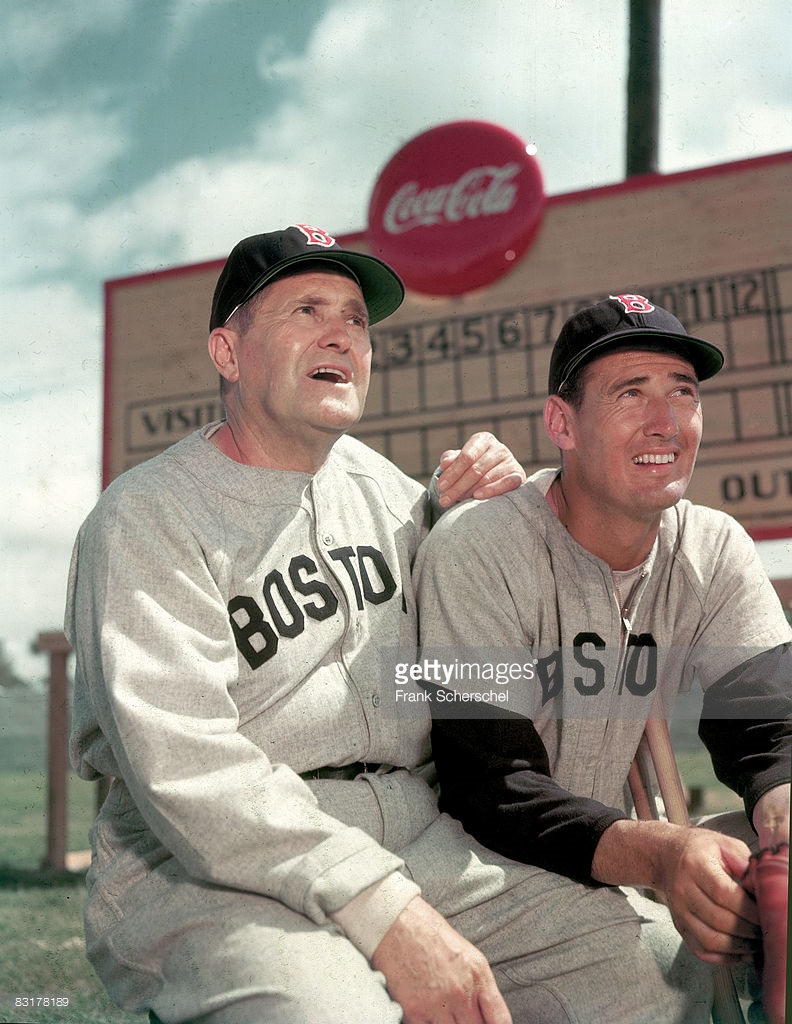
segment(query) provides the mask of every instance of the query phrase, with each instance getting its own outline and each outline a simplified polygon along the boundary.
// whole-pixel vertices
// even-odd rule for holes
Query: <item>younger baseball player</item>
[[[533,681],[513,687],[511,707],[497,705],[454,718],[448,700],[434,704],[433,746],[444,808],[482,842],[503,854],[593,884],[649,886],[662,893],[680,935],[699,959],[711,964],[734,964],[754,957],[760,938],[756,903],[740,882],[749,868],[750,846],[731,835],[630,818],[627,776],[648,716],[668,713],[677,694],[698,681],[705,693],[700,729],[719,777],[740,794],[760,848],[788,851],[792,682],[792,633],[749,537],[729,515],[684,500],[701,438],[702,415],[698,383],[719,371],[724,357],[714,345],[690,336],[676,318],[640,295],[614,295],[575,314],[565,323],[552,353],[544,425],[561,454],[561,468],[541,470],[519,489],[486,503],[468,503],[448,513],[422,546],[416,571],[421,643],[457,662],[494,646],[533,654]]]

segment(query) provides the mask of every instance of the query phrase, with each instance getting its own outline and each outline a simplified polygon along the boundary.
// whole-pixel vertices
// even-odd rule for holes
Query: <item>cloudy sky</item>
[[[548,195],[615,183],[624,177],[624,126],[628,0],[98,0],[8,0],[0,6],[0,135],[3,331],[2,420],[6,441],[2,472],[5,514],[0,521],[0,563],[3,573],[0,640],[22,674],[44,675],[46,661],[29,650],[39,630],[60,627],[70,549],[77,528],[97,498],[100,476],[103,283],[107,279],[222,257],[241,236],[298,221],[318,224],[337,234],[365,228],[369,196],[379,171],[406,141],[435,124],[461,119],[493,120],[536,145]],[[792,34],[789,0],[664,0],[660,170],[670,172],[792,149],[792,66],[782,42]],[[781,554],[792,565],[789,544]]]

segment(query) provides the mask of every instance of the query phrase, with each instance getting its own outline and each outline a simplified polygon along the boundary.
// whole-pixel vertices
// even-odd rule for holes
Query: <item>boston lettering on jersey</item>
[[[658,667],[657,644],[651,633],[642,633],[638,635],[631,633],[628,638],[619,684],[619,693],[626,689],[632,696],[641,697],[654,692],[657,687]],[[574,637],[572,651],[575,665],[584,671],[574,673],[572,682],[577,692],[583,696],[597,696],[606,686],[606,666],[602,659],[597,657],[597,652],[606,652],[606,642],[595,632],[581,631]],[[557,650],[536,662],[536,671],[542,687],[542,705],[560,695],[564,687],[564,666],[563,651]]]
[[[281,639],[292,639],[302,634],[306,626],[306,618],[321,622],[337,613],[339,601],[331,587],[319,577],[321,570],[313,558],[305,554],[297,554],[292,557],[286,570],[272,569],[264,577],[261,594],[256,596],[244,594],[232,597],[227,606],[238,650],[253,670],[258,669],[277,653]],[[397,591],[397,583],[382,552],[373,546],[362,545],[355,547],[339,547],[328,552],[344,579],[348,578],[357,611],[363,611],[366,603],[379,606],[391,599]]]

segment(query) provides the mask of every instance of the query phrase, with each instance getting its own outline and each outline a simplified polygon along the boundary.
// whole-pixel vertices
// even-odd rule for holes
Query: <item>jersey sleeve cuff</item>
[[[361,953],[370,960],[383,937],[407,905],[421,891],[417,885],[398,872],[394,872],[356,895],[343,907],[329,915]]]

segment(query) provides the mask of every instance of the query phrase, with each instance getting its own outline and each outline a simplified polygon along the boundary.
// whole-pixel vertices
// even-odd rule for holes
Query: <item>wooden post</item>
[[[47,848],[43,866],[59,871],[66,871],[67,817],[67,740],[68,718],[68,685],[66,667],[71,647],[62,632],[46,632],[38,635],[37,650],[50,654],[48,735],[48,753]]]

